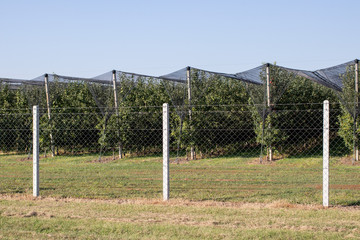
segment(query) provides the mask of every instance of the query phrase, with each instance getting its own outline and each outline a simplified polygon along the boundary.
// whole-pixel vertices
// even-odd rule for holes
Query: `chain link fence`
[[[29,194],[32,186],[32,117],[31,109],[18,109],[14,110],[0,110],[0,148],[1,152],[0,159],[0,190],[2,194],[15,193],[23,193],[29,190]]]
[[[194,106],[190,111],[187,109],[183,111],[173,108],[173,114],[171,118],[172,127],[172,149],[177,148],[175,152],[179,161],[191,159],[190,147],[194,147],[196,159],[233,156],[258,158],[258,163],[280,160],[285,158],[322,156],[323,120],[323,104],[292,104],[272,106],[270,109],[261,105],[249,106],[245,105],[235,106]],[[331,155],[346,155],[350,153],[338,133],[340,131],[339,122],[341,111],[338,104],[333,104],[330,117],[331,139]]]
[[[272,106],[268,109],[262,105],[239,105],[176,106],[170,107],[170,198],[201,200],[259,202],[269,202],[283,200],[293,203],[322,203],[322,172],[323,104],[291,104]],[[139,107],[99,108],[73,108],[51,109],[40,109],[40,195],[45,196],[91,198],[162,198],[162,107],[137,106]],[[2,194],[31,193],[32,173],[32,114],[30,108],[16,111],[2,111],[0,122],[0,178]],[[359,191],[360,167],[358,162],[353,163],[353,146],[357,145],[352,123],[339,104],[330,104],[330,204],[358,205],[360,197]]]

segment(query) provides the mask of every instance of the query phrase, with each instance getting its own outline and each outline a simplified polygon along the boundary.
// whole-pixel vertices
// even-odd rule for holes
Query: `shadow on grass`
[[[345,206],[360,206],[360,200],[356,201],[348,202],[350,203]]]

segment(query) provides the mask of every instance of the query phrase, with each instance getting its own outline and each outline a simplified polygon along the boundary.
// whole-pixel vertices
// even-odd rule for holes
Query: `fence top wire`
[[[235,108],[237,107],[248,108],[249,106],[266,107],[264,104],[231,104],[227,105],[221,104],[201,104],[197,105],[169,105],[169,109],[184,109],[184,111],[191,108],[199,108],[195,111],[201,112],[200,108],[213,107],[224,108],[231,107]],[[318,106],[319,111],[323,107],[323,103],[293,103],[289,104],[277,104],[272,106],[272,109],[276,111],[293,111],[290,109],[277,109],[276,107],[305,106],[303,107],[310,106]],[[61,108],[57,107],[50,107],[50,109],[54,111],[59,110],[103,110],[114,111],[117,109],[112,107],[65,107]],[[162,109],[162,106],[155,106],[149,105],[151,106],[121,106],[117,108],[119,109],[134,109],[138,110],[155,109],[159,110]],[[32,108],[20,108],[6,109],[2,108],[0,111],[2,115],[5,112],[12,112],[21,114],[22,113],[27,113],[32,112]],[[331,102],[330,105],[331,106],[330,110],[335,110],[339,108],[342,104],[338,102]],[[354,106],[359,103],[353,102],[346,102],[349,104],[353,104]],[[40,111],[47,111],[47,108],[39,108]],[[300,109],[296,111],[307,111],[307,109]],[[309,110],[316,110],[316,108],[308,109]],[[142,110],[137,112],[143,112]],[[205,110],[208,112],[210,110]],[[219,110],[216,111],[220,112]]]
[[[0,113],[0,116],[30,116],[33,114],[30,112],[26,112],[22,113]]]
[[[251,112],[250,110],[193,110],[192,113],[242,113]],[[321,112],[324,110],[320,108],[317,109],[279,109],[273,110],[274,113],[287,112]],[[187,113],[187,111],[178,111],[181,113]]]
[[[199,104],[193,105],[187,105],[185,106],[194,107],[232,107],[230,106],[237,107],[244,107],[252,105],[253,106],[265,106],[265,104]],[[279,104],[274,104],[277,106],[290,106],[307,105],[323,105],[323,102],[319,103],[297,103]],[[169,106],[172,107],[184,107],[181,105],[176,105],[174,106]],[[340,104],[338,103],[331,103],[334,104]]]
[[[24,114],[28,113],[32,111],[32,108],[17,108],[15,109],[0,109],[0,112],[8,112],[13,113],[11,112],[18,114]]]
[[[107,110],[111,111],[110,110],[114,111],[117,109],[113,107],[73,107],[55,108],[51,107],[51,110],[88,110],[92,110],[92,109],[96,110],[100,109]],[[162,106],[121,106],[117,108],[120,109],[140,109],[138,108],[145,109],[162,109]],[[41,110],[47,110],[47,108],[38,108]]]
[[[62,112],[58,113],[54,112],[56,113],[51,113],[51,115],[62,115],[66,116],[68,115],[72,116],[79,115],[87,116],[91,115],[95,116],[99,114],[99,113],[90,112],[86,113],[82,112]],[[149,112],[143,111],[145,112],[128,112],[125,114],[134,115],[147,115],[158,114],[162,114],[162,112],[161,111],[155,112]],[[115,112],[110,112],[113,114],[115,114]],[[42,113],[45,114],[45,112]],[[118,114],[121,115],[121,113]],[[29,115],[31,115],[30,113]]]

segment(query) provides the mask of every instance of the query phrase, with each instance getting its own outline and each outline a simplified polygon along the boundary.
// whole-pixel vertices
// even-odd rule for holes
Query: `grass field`
[[[248,202],[267,203],[280,200],[298,204],[322,204],[322,158],[291,158],[279,160],[270,164],[258,164],[256,159],[246,158],[228,157],[224,158],[207,159],[171,164],[170,169],[170,198],[200,201],[208,200],[232,202]],[[104,157],[101,162],[97,162],[97,156],[91,156],[40,158],[40,195],[48,197],[61,197],[111,199],[117,198],[126,199],[144,198],[149,199],[162,199],[162,161],[160,157],[129,158],[120,160],[114,160],[110,157]],[[330,164],[330,205],[360,205],[360,165],[343,164],[341,160],[333,158]],[[23,156],[0,156],[0,194],[32,194],[32,161]]]
[[[9,239],[57,239],[61,238],[94,239],[237,239],[325,239],[360,238],[360,166],[347,164],[340,158],[331,158],[330,169],[330,208],[325,209],[321,206],[322,196],[322,158],[292,158],[279,160],[270,164],[258,164],[256,159],[231,157],[199,160],[177,164],[172,163],[170,167],[171,181],[170,202],[162,202],[162,159],[157,157],[129,158],[115,161],[110,157],[104,157],[100,163],[95,156],[40,158],[40,198],[32,198],[32,161],[25,156],[9,155],[0,157],[0,238]]]

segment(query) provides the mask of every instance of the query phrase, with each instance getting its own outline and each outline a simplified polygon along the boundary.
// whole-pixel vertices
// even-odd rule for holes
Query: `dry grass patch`
[[[167,201],[164,201],[160,199],[144,199],[140,198],[136,199],[95,199],[73,198],[40,197],[34,197],[30,195],[26,194],[15,194],[13,195],[0,195],[0,200],[4,200],[15,201],[24,200],[36,202],[61,202],[68,203],[72,202],[77,203],[89,203],[112,204],[146,205],[175,206],[211,207],[235,208],[242,209],[288,209],[311,210],[317,210],[324,209],[323,205],[309,204],[294,204],[289,202],[285,200],[280,200],[268,203],[257,203],[235,202],[221,202],[208,200],[206,201],[194,201],[183,199],[171,199]],[[360,206],[334,206],[330,208],[337,209],[360,210]]]
[[[117,199],[107,200],[64,198],[36,198],[26,195],[0,195],[0,220],[5,233],[4,238],[11,238],[18,235],[20,231],[28,230],[36,236],[44,231],[48,234],[60,234],[64,236],[72,236],[76,233],[79,238],[108,238],[115,237],[111,233],[116,233],[118,238],[137,239],[145,237],[155,239],[210,239],[237,239],[241,236],[247,238],[280,238],[336,239],[348,237],[360,237],[360,209],[349,207],[335,207],[326,209],[318,205],[305,205],[293,204],[286,201],[277,201],[269,203],[237,203],[206,201],[194,201],[175,199],[165,202],[159,199]],[[111,231],[100,230],[111,228]],[[40,226],[39,229],[30,226]],[[96,234],[89,237],[89,233]]]

